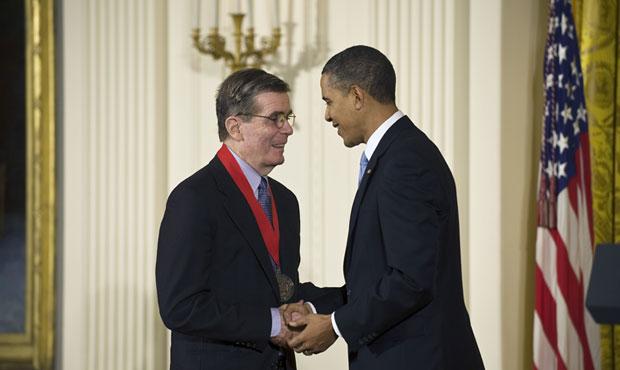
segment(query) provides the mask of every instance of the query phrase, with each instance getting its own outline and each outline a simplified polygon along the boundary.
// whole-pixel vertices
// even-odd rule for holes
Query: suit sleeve
[[[212,339],[228,341],[268,341],[271,328],[271,316],[269,307],[265,307],[247,304],[239,305],[224,304],[208,286],[214,249],[214,237],[217,225],[214,213],[196,191],[188,186],[175,189],[170,195],[160,229],[158,244],[156,268],[156,281],[160,314],[165,325],[170,329],[188,335],[199,335]]]
[[[338,327],[351,350],[359,348],[407,317],[425,307],[433,298],[439,236],[440,208],[440,185],[437,174],[427,160],[422,160],[409,149],[402,148],[385,164],[384,177],[375,179],[380,181],[378,193],[378,213],[380,229],[387,265],[384,274],[371,286],[356,295],[355,299],[336,311],[335,316]]]
[[[311,302],[315,307],[318,314],[330,314],[343,305],[346,301],[346,287],[344,286],[339,288],[333,287],[328,287],[320,288],[309,282],[300,284],[300,294],[299,299],[302,299],[307,302]]]

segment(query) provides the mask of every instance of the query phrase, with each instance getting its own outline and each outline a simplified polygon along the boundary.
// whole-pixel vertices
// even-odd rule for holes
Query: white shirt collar
[[[370,161],[372,155],[376,149],[381,139],[390,127],[405,115],[399,110],[398,110],[378,127],[372,134],[368,140],[366,147],[364,151],[366,158]]]
[[[250,185],[253,191],[254,195],[258,198],[258,187],[260,184],[262,176],[252,167],[245,161],[236,154],[231,148],[226,145],[226,146],[229,151],[233,156],[239,165],[242,171]]]

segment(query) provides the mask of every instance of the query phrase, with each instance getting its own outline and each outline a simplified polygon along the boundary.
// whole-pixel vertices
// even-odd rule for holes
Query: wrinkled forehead
[[[290,104],[290,99],[288,93],[284,92],[263,92],[256,95],[254,99],[254,112],[271,113],[290,113],[291,109]]]

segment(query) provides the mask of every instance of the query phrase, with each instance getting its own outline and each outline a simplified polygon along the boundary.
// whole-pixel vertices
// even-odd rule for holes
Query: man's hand
[[[276,336],[271,338],[271,342],[280,347],[289,348],[288,341],[292,339],[295,334],[286,324],[284,315],[284,311],[288,305],[284,305],[279,308],[281,322],[281,326],[280,333]]]
[[[285,304],[279,307],[281,322],[281,328],[280,333],[276,336],[271,338],[271,341],[275,344],[281,347],[289,348],[288,341],[289,341],[301,332],[304,327],[303,325],[294,326],[290,326],[289,322],[296,321],[309,314],[312,314],[312,310],[308,304],[305,304],[303,300],[301,300],[295,303]]]
[[[291,321],[295,321],[304,316],[313,312],[308,305],[304,303],[303,299],[297,302],[298,303],[287,304],[280,306],[280,311],[283,315],[285,324],[288,325]],[[299,331],[303,328],[299,327],[296,329]]]
[[[333,329],[330,315],[324,315],[308,314],[290,322],[288,325],[294,328],[300,328],[305,327],[302,332],[291,338],[288,342],[289,347],[293,348],[298,353],[303,353],[307,355],[315,354],[323,352],[333,344],[337,338],[337,336]]]

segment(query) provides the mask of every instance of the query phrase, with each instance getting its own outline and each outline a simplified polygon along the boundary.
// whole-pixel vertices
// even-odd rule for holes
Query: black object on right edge
[[[620,244],[601,244],[596,247],[594,257],[586,300],[586,306],[596,322],[600,324],[620,324]]]

